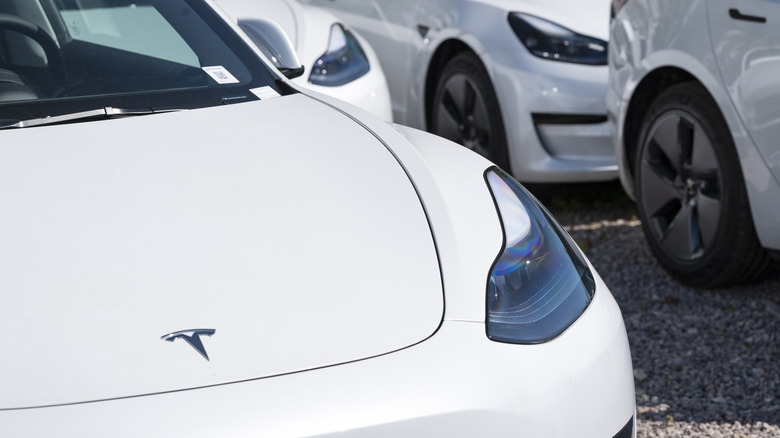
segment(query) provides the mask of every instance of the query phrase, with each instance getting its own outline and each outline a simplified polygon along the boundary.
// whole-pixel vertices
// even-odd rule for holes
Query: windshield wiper
[[[12,120],[4,120],[0,121],[0,129],[21,128],[49,125],[82,121],[93,119],[101,119],[130,116],[144,115],[175,111],[175,109],[165,110],[141,109],[127,109],[111,107],[105,107],[97,109],[79,112],[22,121]]]

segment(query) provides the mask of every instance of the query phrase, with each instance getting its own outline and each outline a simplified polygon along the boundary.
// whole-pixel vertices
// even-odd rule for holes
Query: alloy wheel
[[[475,83],[467,76],[463,74],[457,74],[450,77],[443,86],[441,98],[437,103],[435,115],[436,119],[437,134],[458,143],[487,158],[491,159],[490,141],[492,136],[490,123],[484,99]]]
[[[679,110],[669,112],[658,118],[651,127],[644,146],[640,163],[640,198],[648,219],[651,232],[660,246],[667,255],[681,261],[693,261],[703,256],[704,252],[714,244],[721,219],[721,208],[723,200],[721,170],[712,140],[700,122],[688,113]]]

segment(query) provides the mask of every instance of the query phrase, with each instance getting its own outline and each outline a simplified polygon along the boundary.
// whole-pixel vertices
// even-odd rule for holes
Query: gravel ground
[[[619,303],[623,313],[632,350],[637,406],[637,437],[780,437],[780,274],[759,283],[726,289],[706,291],[685,287],[677,283],[656,263],[645,243],[634,205],[623,194],[618,183],[577,186],[529,187],[553,213],[585,251]]]

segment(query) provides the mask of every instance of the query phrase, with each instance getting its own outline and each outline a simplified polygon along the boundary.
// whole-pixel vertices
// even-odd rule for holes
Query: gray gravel
[[[645,243],[633,204],[624,196],[617,182],[573,188],[566,186],[530,188],[548,207],[585,251],[619,303],[625,319],[633,357],[638,420],[637,437],[780,437],[780,274],[757,284],[718,290],[697,290],[679,285],[656,263]]]

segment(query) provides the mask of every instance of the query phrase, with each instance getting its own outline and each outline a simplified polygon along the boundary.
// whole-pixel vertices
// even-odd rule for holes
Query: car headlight
[[[544,208],[513,178],[498,168],[491,168],[486,173],[486,179],[499,213],[504,234],[504,245],[492,268],[487,289],[487,311],[486,324],[488,337],[495,341],[525,344],[546,342],[561,334],[583,313],[591,301],[595,291],[595,280],[582,254],[568,235]]]
[[[524,46],[534,55],[546,59],[558,61],[594,65],[607,65],[607,42],[579,34],[559,25],[544,19],[523,13],[510,13],[508,19],[511,27]]]
[[[313,84],[324,86],[339,86],[352,81],[366,74],[370,69],[368,59],[361,45],[352,33],[340,24],[334,24],[331,29],[327,51],[315,62],[309,80]]]

